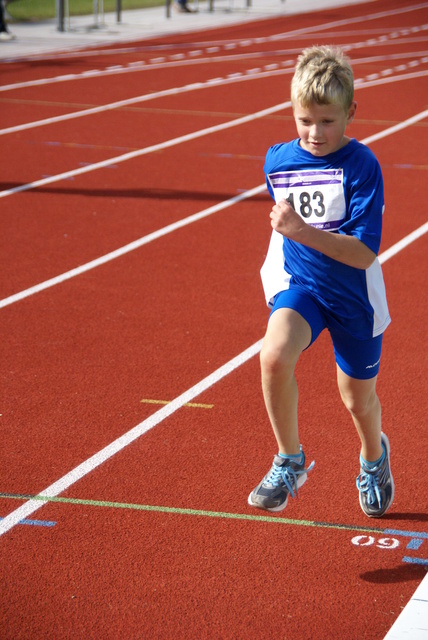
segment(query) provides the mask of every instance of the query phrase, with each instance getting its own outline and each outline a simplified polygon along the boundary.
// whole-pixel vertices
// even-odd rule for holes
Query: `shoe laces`
[[[298,491],[297,482],[298,476],[302,475],[313,469],[314,462],[306,469],[303,464],[301,469],[295,469],[291,466],[286,464],[279,466],[274,462],[272,467],[264,483],[272,484],[270,485],[277,487],[282,481],[292,497],[298,497]]]
[[[377,501],[379,508],[381,507],[381,495],[378,482],[379,478],[378,472],[380,471],[380,467],[375,467],[369,471],[363,470],[357,478],[356,483],[359,491],[367,494],[367,503],[372,506]]]

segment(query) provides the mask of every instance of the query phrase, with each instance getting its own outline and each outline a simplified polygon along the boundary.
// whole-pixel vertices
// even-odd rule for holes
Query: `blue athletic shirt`
[[[355,236],[377,254],[380,244],[384,204],[383,181],[379,163],[369,148],[353,139],[336,152],[320,157],[315,156],[301,148],[297,139],[287,143],[274,145],[267,152],[264,168],[268,190],[275,202],[286,198],[307,223],[329,232]],[[276,294],[291,287],[298,287],[309,292],[327,315],[330,327],[345,331],[358,339],[368,339],[381,334],[390,322],[381,267],[377,257],[368,269],[358,269],[339,262],[313,249],[286,238],[274,230],[261,274],[267,304],[271,307]]]

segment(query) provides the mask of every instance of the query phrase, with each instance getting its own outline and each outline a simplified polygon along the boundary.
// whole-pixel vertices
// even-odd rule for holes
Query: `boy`
[[[388,439],[381,431],[381,409],[376,390],[383,332],[390,322],[381,267],[377,257],[380,243],[384,202],[381,170],[373,153],[358,141],[345,137],[345,127],[353,121],[357,105],[353,98],[353,74],[349,61],[340,50],[329,47],[314,47],[304,51],[299,58],[291,85],[293,113],[299,138],[289,143],[275,145],[268,150],[264,168],[268,189],[275,202],[270,217],[273,230],[268,252],[261,274],[268,306],[272,308],[261,353],[262,388],[267,411],[279,449],[269,472],[251,493],[248,499],[249,505],[275,512],[285,508],[289,495],[295,497],[313,465],[305,469],[305,456],[299,442],[297,416],[297,387],[294,372],[300,354],[313,343],[324,328],[328,329],[332,339],[337,367],[337,381],[342,400],[349,411],[361,441],[360,474],[357,479],[360,505],[366,516],[380,517],[388,510],[394,498],[394,485],[390,469],[390,449]]]

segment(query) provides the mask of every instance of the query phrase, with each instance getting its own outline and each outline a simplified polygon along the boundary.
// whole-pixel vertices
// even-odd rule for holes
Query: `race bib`
[[[268,178],[273,190],[277,204],[282,199],[287,200],[297,213],[310,225],[328,231],[334,231],[339,228],[346,215],[346,206],[343,185],[343,169],[327,169],[325,170],[314,170],[288,171],[269,174]]]

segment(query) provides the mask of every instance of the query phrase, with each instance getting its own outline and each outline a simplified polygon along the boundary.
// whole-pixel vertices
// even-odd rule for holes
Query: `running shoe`
[[[259,508],[274,512],[282,511],[286,507],[289,496],[293,497],[298,497],[298,490],[305,482],[307,478],[307,472],[313,468],[315,462],[312,462],[309,468],[305,469],[305,456],[301,447],[301,463],[292,458],[283,458],[278,455],[274,455],[273,464],[269,472],[251,493],[248,499],[248,504],[253,507]]]
[[[8,30],[2,30],[4,31],[0,31],[0,41],[10,41],[15,39],[16,38],[15,34],[10,33]]]
[[[359,493],[359,499],[362,510],[369,517],[382,517],[392,504],[394,497],[394,483],[390,466],[390,448],[389,441],[386,435],[382,433],[381,439],[385,454],[383,460],[376,466],[371,468],[365,465],[363,460],[360,458],[361,467],[360,474],[357,478],[356,483]]]

